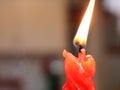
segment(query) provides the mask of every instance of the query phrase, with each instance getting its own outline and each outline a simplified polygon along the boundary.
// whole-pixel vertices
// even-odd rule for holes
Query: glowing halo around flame
[[[92,16],[94,8],[95,2],[95,0],[90,0],[90,2],[89,3],[86,11],[81,22],[77,32],[75,36],[73,41],[74,45],[78,44],[83,46],[86,45],[88,33],[89,29]]]

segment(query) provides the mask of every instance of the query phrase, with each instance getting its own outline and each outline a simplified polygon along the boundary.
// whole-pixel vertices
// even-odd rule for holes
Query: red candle
[[[62,88],[62,90],[94,90],[96,89],[95,86],[93,79],[93,78],[95,74],[96,69],[96,65],[94,59],[91,55],[86,55],[86,53],[85,49],[81,49],[78,54],[78,57],[76,57],[70,53],[65,50],[63,51],[63,55],[65,59],[64,63],[64,67],[66,76],[66,81]],[[89,28],[91,19],[92,17],[93,10],[94,8],[95,0],[90,0],[89,4],[83,18],[81,23],[79,27],[75,37],[74,40],[74,45],[79,47],[80,46],[85,46],[86,44],[88,33]]]
[[[64,58],[65,56],[64,67],[66,75],[66,82],[63,87],[62,90],[95,90],[95,85],[92,79],[93,79],[96,69],[95,67],[96,67],[94,59],[91,55],[87,55],[86,57],[86,54],[85,49],[82,49],[81,52],[78,53],[78,58],[74,56],[70,53],[64,50],[63,53]]]

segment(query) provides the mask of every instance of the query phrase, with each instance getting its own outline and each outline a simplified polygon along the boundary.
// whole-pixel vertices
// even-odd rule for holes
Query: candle
[[[64,63],[64,67],[66,76],[66,81],[62,88],[62,90],[93,90],[97,89],[95,87],[95,85],[93,80],[94,74],[95,76],[96,66],[94,58],[90,55],[86,55],[86,50],[80,47],[82,47],[86,45],[86,44],[88,33],[90,25],[91,20],[94,7],[95,1],[96,0],[90,0],[90,1],[88,5],[87,9],[84,15],[81,23],[79,27],[75,37],[73,41],[74,45],[78,47],[79,49],[78,57],[76,57],[69,52],[68,52],[65,50],[63,51],[63,55],[65,59]]]
[[[64,58],[65,56],[64,66],[66,74],[66,83],[64,85],[62,90],[95,90],[95,85],[92,79],[94,76],[96,68],[95,69],[95,65],[96,67],[95,62],[92,56],[91,55],[87,55],[86,57],[86,54],[85,49],[81,49],[81,52],[78,54],[78,58],[74,56],[70,53],[64,50],[63,53]]]

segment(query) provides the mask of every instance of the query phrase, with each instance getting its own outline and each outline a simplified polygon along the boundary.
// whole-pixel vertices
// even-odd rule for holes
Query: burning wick
[[[79,42],[75,42],[77,43],[73,43],[76,49],[76,52],[81,52],[81,49],[85,48],[85,46],[80,45]]]

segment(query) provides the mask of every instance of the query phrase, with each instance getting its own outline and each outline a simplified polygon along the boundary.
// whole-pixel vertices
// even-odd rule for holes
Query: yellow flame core
[[[77,32],[73,42],[75,43],[73,44],[79,43],[79,45],[86,45],[87,38],[89,29],[92,16],[94,8],[95,2],[95,0],[90,0],[90,1],[88,5],[87,9],[84,15],[80,25]]]

